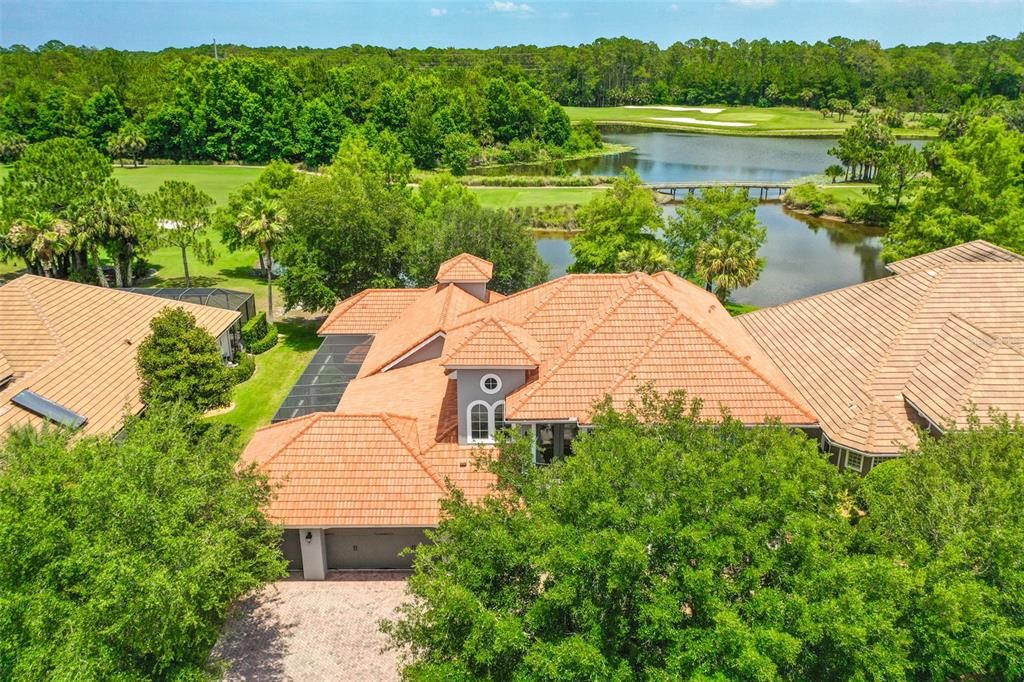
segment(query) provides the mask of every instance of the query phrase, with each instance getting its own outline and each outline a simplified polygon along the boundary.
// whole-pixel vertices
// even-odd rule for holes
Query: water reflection
[[[818,138],[757,138],[691,134],[621,126],[603,126],[602,131],[608,141],[635,147],[632,152],[566,163],[569,172],[600,175],[620,175],[626,167],[633,167],[644,181],[757,180],[780,181],[817,173],[834,161],[827,153],[835,140]],[[880,231],[830,222],[791,212],[776,202],[759,204],[757,217],[769,230],[760,254],[766,261],[765,271],[753,286],[735,291],[733,297],[737,302],[760,306],[775,305],[806,296],[878,278],[886,274],[880,256]],[[561,235],[537,235],[537,249],[549,266],[553,277],[561,276],[572,262],[569,241]],[[516,174],[552,173],[553,168],[527,165],[510,170]],[[668,205],[665,213],[672,214],[675,208]]]

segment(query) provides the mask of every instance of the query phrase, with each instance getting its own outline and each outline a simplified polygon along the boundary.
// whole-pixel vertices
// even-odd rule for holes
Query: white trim
[[[500,377],[497,374],[489,373],[482,376],[480,380],[480,388],[485,394],[492,395],[496,394],[501,390],[503,383]],[[488,380],[493,378],[496,382],[496,386],[492,389],[488,389],[485,385]]]
[[[470,403],[466,409],[466,435],[467,443],[474,444],[494,444],[494,413],[493,406],[489,403],[483,400],[477,400]],[[473,408],[479,405],[483,405],[487,413],[488,431],[490,435],[486,438],[475,438],[473,434]]]
[[[536,369],[538,365],[466,365],[445,364],[444,367],[455,370],[459,369],[470,370],[492,370],[496,369],[507,370],[520,370],[522,371]]]
[[[445,333],[439,331],[403,354],[383,367],[380,371],[384,372],[388,371],[401,362],[425,347],[438,338],[445,338]]]
[[[865,458],[863,454],[849,449],[845,449],[844,458],[844,468],[862,473],[863,473],[864,469]],[[855,455],[860,459],[859,466],[852,466],[850,463],[850,455]]]

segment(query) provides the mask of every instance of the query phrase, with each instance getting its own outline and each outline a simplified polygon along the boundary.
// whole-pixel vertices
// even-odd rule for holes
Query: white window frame
[[[493,395],[499,392],[502,387],[502,381],[500,377],[493,373],[489,373],[480,378],[480,389],[486,394]],[[487,380],[492,378],[496,381],[496,385],[494,389],[488,389],[485,385]]]
[[[491,404],[483,400],[477,400],[472,402],[467,406],[466,419],[466,435],[468,443],[477,444],[491,444],[495,443],[495,438],[498,427],[496,420],[496,410],[499,405],[505,410],[505,401],[501,400]],[[479,405],[484,406],[487,412],[488,434],[487,438],[475,438],[473,434],[473,408]],[[502,423],[508,424],[507,420]]]
[[[851,470],[863,473],[864,465],[864,454],[849,449],[845,449],[845,460],[844,464],[845,468]],[[850,460],[851,455],[859,458],[859,466],[855,466],[851,465]]]

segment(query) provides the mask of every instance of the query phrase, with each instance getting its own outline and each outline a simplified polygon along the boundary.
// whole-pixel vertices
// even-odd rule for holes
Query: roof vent
[[[12,397],[11,402],[20,407],[60,425],[74,429],[80,428],[87,422],[87,418],[67,408],[28,390],[23,390]]]

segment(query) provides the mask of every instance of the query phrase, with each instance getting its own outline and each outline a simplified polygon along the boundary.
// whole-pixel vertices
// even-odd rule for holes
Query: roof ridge
[[[675,325],[685,314],[677,311],[677,315],[664,324],[655,334],[651,336],[646,346],[641,353],[637,354],[634,358],[613,382],[607,392],[610,393],[620,386],[629,376],[631,371],[644,359],[651,353],[658,343]]]
[[[525,384],[506,396],[506,407],[508,403],[508,397],[521,393],[520,406],[548,382],[554,371],[563,366],[575,353],[596,331],[600,327],[600,323],[623,304],[635,291],[639,285],[638,277],[632,277],[632,286],[627,287],[625,291],[596,316],[589,319],[587,324],[577,342],[563,351],[551,364],[545,372],[543,377],[539,377],[536,381]]]
[[[294,418],[298,420],[308,419],[308,423],[303,427],[299,429],[280,447],[269,457],[262,462],[260,466],[264,466],[273,460],[293,444],[299,437],[305,433],[326,414],[333,414],[335,413],[315,412],[310,415]],[[279,422],[279,424],[286,424],[292,420],[287,420],[284,422]],[[272,423],[271,427],[276,426]]]
[[[497,324],[527,358],[535,361],[539,363],[540,360],[526,347],[522,339],[518,337],[517,330],[520,328],[505,320],[494,320]],[[524,333],[528,333],[523,330]]]
[[[451,351],[444,354],[446,358],[450,358],[458,353],[479,332],[479,328],[467,334],[456,347],[452,348]],[[479,327],[483,325],[487,319],[494,319],[492,318],[482,318],[454,327],[445,334],[446,341],[452,332],[468,327],[475,326]]]
[[[417,418],[385,412],[381,412],[379,417],[398,439],[421,468],[430,478],[440,490],[446,491],[446,487],[443,481],[428,463],[424,461],[419,450],[418,438],[415,446],[410,445],[391,421],[395,419],[406,419],[412,421],[414,430],[417,424]]]
[[[684,317],[716,344],[720,348],[739,362],[800,412],[810,418],[812,422],[819,422],[818,416],[809,411],[810,405],[804,406],[797,403],[788,391],[783,391],[777,384],[762,373],[759,369],[739,355],[715,334],[676,305],[674,301],[669,301],[665,294],[656,288],[647,287],[679,311],[680,316]],[[784,377],[786,376],[762,348],[761,351],[766,358]],[[755,339],[754,344],[760,349]]]
[[[63,357],[67,352],[67,348],[61,335],[57,334],[49,317],[40,305],[36,299],[35,292],[21,284],[21,288],[37,316],[43,324],[48,332],[55,342],[59,349],[59,353],[55,357]],[[21,277],[29,277],[48,283],[51,278],[41,277],[34,275],[24,275]],[[69,280],[60,280],[76,284],[82,284]],[[18,278],[16,282],[23,278]]]

